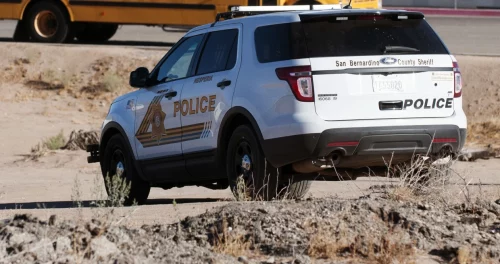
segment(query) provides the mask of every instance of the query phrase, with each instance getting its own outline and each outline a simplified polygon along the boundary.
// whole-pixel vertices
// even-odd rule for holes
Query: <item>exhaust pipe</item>
[[[292,164],[293,170],[298,173],[311,173],[316,172],[335,167],[340,163],[341,158],[342,154],[339,152],[333,152],[328,156],[323,158],[309,159]]]

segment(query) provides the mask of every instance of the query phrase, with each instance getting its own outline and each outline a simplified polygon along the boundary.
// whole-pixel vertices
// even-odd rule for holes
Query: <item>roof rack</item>
[[[256,15],[270,13],[292,11],[322,10],[343,9],[342,4],[338,4],[334,5],[298,5],[276,6],[233,6],[229,12],[218,13],[216,17],[215,22],[219,22],[221,18],[225,20],[230,19],[237,17],[246,16]]]

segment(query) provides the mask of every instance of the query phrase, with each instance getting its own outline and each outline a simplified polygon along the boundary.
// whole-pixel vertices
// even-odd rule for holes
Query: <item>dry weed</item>
[[[70,135],[69,139],[66,143],[62,148],[63,149],[74,150],[86,150],[86,146],[92,144],[97,144],[99,143],[99,139],[98,132],[96,131],[85,131],[81,130],[77,131],[73,130]]]
[[[236,257],[245,255],[250,251],[251,242],[247,240],[243,234],[239,234],[234,230],[229,229],[225,216],[222,220],[222,233],[215,229],[211,229],[213,238],[213,251],[217,253],[229,255]]]
[[[311,234],[307,251],[309,256],[316,259],[343,260],[359,262],[364,262],[385,264],[398,263],[415,263],[416,251],[413,243],[405,243],[403,239],[402,231],[390,231],[386,234],[378,238],[373,236],[372,234],[349,236],[347,231],[341,228],[336,231],[322,227],[318,228],[314,228]]]
[[[60,133],[55,136],[49,137],[48,139],[44,140],[43,144],[47,149],[52,150],[57,150],[62,148],[66,144],[66,140],[62,131]]]
[[[483,121],[473,121],[468,123],[467,138],[467,143],[478,143],[486,145],[491,144],[500,144],[500,119],[496,118],[490,118]]]
[[[31,148],[31,150],[29,154],[28,155],[24,155],[25,157],[25,161],[31,160],[34,161],[38,161],[39,159],[40,158],[47,155],[50,152],[43,143],[39,143],[38,144]]]
[[[235,194],[236,195],[234,195],[237,201],[250,201],[251,199],[248,188],[242,175],[241,175],[237,178],[236,185],[236,190],[234,190]]]
[[[123,78],[113,73],[109,72],[107,72],[103,77],[101,84],[102,83],[104,87],[104,89],[108,92],[114,92],[118,90],[122,87]]]
[[[457,260],[458,264],[467,264],[472,263],[471,261],[470,252],[469,248],[465,247],[460,247],[457,251]]]

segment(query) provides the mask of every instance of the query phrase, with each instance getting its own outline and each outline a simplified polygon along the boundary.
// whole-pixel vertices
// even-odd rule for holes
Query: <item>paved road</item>
[[[470,54],[493,55],[500,55],[500,18],[464,17],[436,17],[430,16],[427,19],[443,39],[447,45],[454,54]],[[169,46],[176,42],[184,33],[177,31],[164,32],[158,27],[134,26],[122,26],[117,33],[108,44],[113,45],[159,46]],[[12,37],[15,26],[15,22],[11,21],[0,21],[0,40],[7,41],[12,41]]]

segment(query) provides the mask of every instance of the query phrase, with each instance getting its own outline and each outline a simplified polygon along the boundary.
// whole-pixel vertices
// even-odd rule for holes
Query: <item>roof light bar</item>
[[[323,10],[338,9],[342,9],[342,5],[340,4],[336,4],[338,5],[298,5],[276,6],[239,6],[231,7],[231,11],[234,12],[260,12],[281,11],[294,11],[317,10]]]

